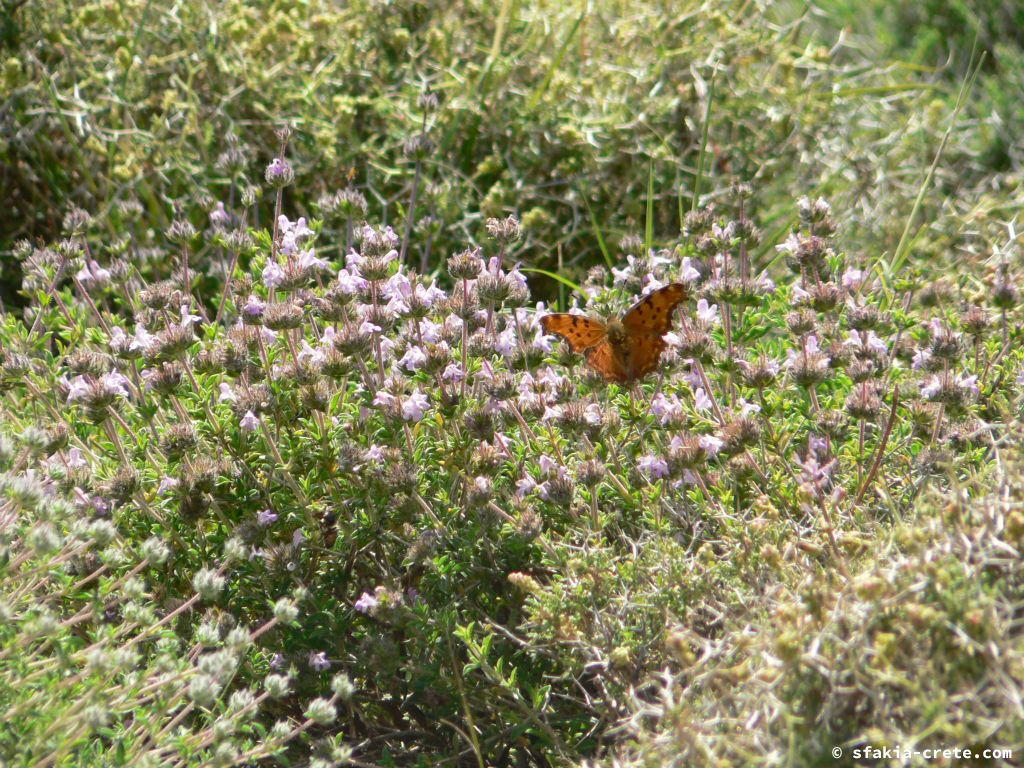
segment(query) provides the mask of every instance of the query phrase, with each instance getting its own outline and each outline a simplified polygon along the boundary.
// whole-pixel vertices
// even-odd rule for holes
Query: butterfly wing
[[[541,324],[546,334],[555,334],[566,340],[569,344],[573,352],[580,353],[597,345],[606,338],[606,327],[604,323],[588,317],[566,313],[547,314],[541,318]]]
[[[674,283],[656,290],[641,299],[630,308],[623,317],[622,323],[626,336],[626,353],[628,357],[627,369],[630,379],[640,379],[655,369],[666,346],[663,336],[672,328],[672,320],[675,309],[680,303],[688,298],[688,289],[681,283]]]
[[[637,335],[656,334],[660,337],[671,330],[674,310],[680,303],[688,298],[689,291],[683,283],[673,283],[652,292],[635,303],[623,316],[622,323],[628,335]]]
[[[630,371],[622,356],[618,354],[612,344],[605,339],[600,343],[586,351],[585,356],[588,365],[602,375],[606,381],[611,381],[623,383],[631,380]]]
[[[631,379],[641,379],[657,367],[660,359],[661,354],[667,345],[661,334],[638,334],[629,338],[629,361],[628,368]]]

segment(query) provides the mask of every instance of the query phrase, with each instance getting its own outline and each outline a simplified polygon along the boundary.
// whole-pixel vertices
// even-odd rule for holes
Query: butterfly
[[[622,317],[605,323],[592,318],[567,313],[547,314],[540,319],[545,333],[555,334],[566,340],[574,352],[583,354],[588,364],[608,381],[629,383],[639,379],[654,370],[666,345],[663,337],[671,328],[674,309],[689,296],[686,286],[680,283],[673,283],[654,291],[636,302]]]

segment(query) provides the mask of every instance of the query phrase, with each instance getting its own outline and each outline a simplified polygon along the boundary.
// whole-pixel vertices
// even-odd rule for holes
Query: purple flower
[[[649,273],[644,278],[641,294],[646,295],[652,293],[656,290],[665,286],[664,282],[654,277],[654,275]]]
[[[634,255],[627,255],[627,266],[621,270],[612,266],[613,282],[616,285],[626,282],[633,275],[637,259]]]
[[[387,408],[393,405],[397,399],[394,395],[384,390],[380,390],[376,394],[372,402],[373,405]]]
[[[655,479],[667,477],[669,473],[668,465],[666,461],[659,457],[651,455],[644,455],[638,461],[638,468],[651,479]]]
[[[393,296],[384,307],[391,314],[397,316],[404,315],[409,312],[410,308],[403,297],[397,296]]]
[[[382,331],[382,327],[367,320],[364,320],[359,327],[359,331],[364,334],[378,333]]]
[[[230,215],[226,212],[225,207],[223,202],[218,201],[215,206],[214,210],[209,215],[209,220],[212,227],[216,229],[225,229],[229,226],[231,219]]]
[[[723,244],[729,243],[735,236],[735,223],[731,221],[724,227],[717,223],[712,224],[711,235],[713,239],[717,240]]]
[[[689,384],[692,389],[696,389],[703,386],[703,379],[693,359],[687,359],[683,361],[690,368],[687,372],[683,374],[683,379]]]
[[[105,374],[100,377],[100,382],[107,392],[116,396],[126,397],[130,397],[129,380],[123,375],[115,371]]]
[[[297,356],[300,361],[309,361],[316,365],[318,365],[323,362],[326,353],[324,348],[313,348],[306,339],[302,339],[301,344],[301,348],[298,353]]]
[[[408,371],[413,372],[417,370],[426,362],[427,358],[425,353],[420,347],[412,346],[408,350],[398,362],[399,366],[406,368]]]
[[[888,344],[878,336],[873,330],[867,330],[866,347],[873,352],[879,355],[884,355],[888,353]]]
[[[357,611],[364,614],[368,614],[373,610],[379,606],[380,602],[378,598],[365,591],[355,603],[354,607]]]
[[[872,330],[868,330],[862,335],[856,329],[850,330],[850,337],[843,342],[843,346],[855,347],[859,349],[881,355],[887,354],[888,350],[887,344]]]
[[[278,515],[270,509],[264,509],[257,514],[257,524],[262,527],[266,527],[270,525],[278,519]]]
[[[109,284],[111,277],[109,270],[103,269],[95,260],[89,260],[86,266],[77,273],[76,277],[83,285],[87,285],[91,283],[98,285],[105,285]]]
[[[95,385],[105,394],[111,396],[128,398],[130,395],[129,380],[117,371],[105,374],[99,378]],[[87,380],[85,376],[79,374],[70,383],[66,402],[71,403],[85,398],[95,391],[94,385]]]
[[[435,285],[425,286],[421,284],[417,284],[414,290],[414,297],[418,300],[422,302],[427,306],[432,306],[438,301],[447,298],[446,293]]]
[[[521,263],[517,262],[507,274],[507,277],[512,284],[521,289],[527,288],[527,281],[524,275],[519,270]]]
[[[698,439],[699,444],[706,454],[710,457],[715,457],[724,444],[723,440],[713,435],[701,435]]]
[[[682,263],[682,267],[679,278],[682,282],[691,283],[700,279],[700,273],[697,269],[693,267],[691,257],[684,257]]]
[[[863,283],[866,276],[862,270],[854,269],[850,269],[845,272],[840,283],[847,289],[852,292],[857,292]]]
[[[246,412],[240,420],[239,425],[244,432],[252,432],[258,429],[259,425],[259,419],[251,410]]]
[[[668,425],[670,422],[682,420],[683,415],[683,407],[677,395],[673,393],[667,398],[662,392],[658,392],[651,401],[651,412],[659,421],[662,426]]]
[[[542,472],[549,475],[559,470],[559,464],[550,457],[542,454],[539,458],[538,464]]]
[[[922,348],[915,353],[912,360],[912,370],[920,370],[926,368],[932,356],[931,350],[927,348]]]
[[[980,394],[980,388],[977,382],[977,375],[973,375],[967,376],[961,375],[956,378],[956,386],[962,390],[971,394],[976,397]]]
[[[495,352],[505,357],[510,357],[514,354],[517,341],[516,333],[514,328],[510,326],[498,334],[493,347]]]
[[[931,400],[936,397],[942,389],[942,385],[938,376],[932,376],[928,381],[922,382],[920,392],[923,398]]]
[[[279,652],[275,653],[270,663],[270,667],[275,670],[280,670],[284,668],[286,664],[286,657]]]
[[[325,652],[316,652],[310,651],[308,658],[308,665],[315,671],[324,671],[330,668],[331,664],[327,657]]]
[[[242,308],[242,313],[250,317],[260,317],[265,310],[266,306],[264,301],[256,295],[250,294],[247,298],[245,303]]]
[[[805,460],[796,462],[801,469],[801,481],[814,498],[821,498],[825,486],[831,479],[831,475],[835,464],[834,460],[822,464],[818,458],[809,452]]]
[[[115,325],[111,330],[110,337],[110,344],[112,348],[116,346],[123,346],[127,345],[128,341],[127,335],[123,329]]]
[[[394,299],[407,299],[411,297],[413,289],[408,276],[404,274],[403,267],[400,266],[398,271],[385,280],[381,287],[381,292],[384,298],[391,300]]]
[[[223,381],[219,386],[220,392],[218,399],[219,402],[235,402],[236,398],[236,395],[229,384]]]
[[[91,388],[89,383],[84,375],[78,375],[70,383],[66,400],[68,404],[84,399],[89,393]]]
[[[819,349],[818,340],[815,335],[809,335],[804,342],[803,350],[798,350],[791,349],[787,351],[787,359],[783,366],[788,369],[801,365],[807,359],[811,360],[820,371],[828,368],[830,361],[829,357],[821,353]]]
[[[72,468],[80,468],[88,465],[80,448],[76,447],[72,447],[69,451],[67,462],[68,466]]]
[[[305,249],[299,253],[298,263],[299,267],[305,270],[327,271],[329,268],[327,261],[316,256],[314,249]]]
[[[538,329],[532,343],[533,348],[543,351],[545,353],[550,353],[553,347],[552,346],[554,337],[550,335],[545,335],[542,330]]]
[[[709,410],[713,407],[713,403],[706,393],[703,387],[699,387],[694,391],[695,406],[696,410],[703,412]]]
[[[265,267],[262,272],[261,277],[264,284],[269,288],[273,289],[282,282],[285,276],[284,270],[275,262],[271,261]]]
[[[282,230],[286,231],[299,241],[313,237],[316,233],[307,226],[307,221],[305,217],[299,217],[296,222],[292,223],[283,215],[279,217],[279,224]]]
[[[752,414],[761,412],[761,406],[754,403],[750,403],[742,399],[739,401],[740,409],[740,413],[742,418],[750,417]]]
[[[404,420],[416,422],[420,421],[429,406],[429,402],[425,393],[418,391],[403,401],[402,406],[402,415]]]
[[[537,377],[537,381],[541,383],[549,393],[554,393],[565,383],[565,378],[556,372],[551,366],[548,366],[541,371]]]
[[[812,433],[808,437],[808,448],[809,452],[820,459],[823,459],[828,453],[829,448],[827,439]]]
[[[130,350],[144,352],[150,348],[156,341],[156,337],[148,332],[141,324],[137,328],[129,347]]]
[[[420,332],[425,343],[436,343],[440,341],[443,329],[443,326],[428,319],[423,319],[420,324]]]
[[[562,415],[562,408],[558,405],[547,405],[541,419],[542,422],[548,422],[557,421]]]
[[[338,274],[338,285],[342,292],[349,295],[356,294],[367,287],[367,281],[359,275],[358,270],[350,267],[346,267],[341,269]]]
[[[188,305],[182,305],[180,309],[181,322],[180,327],[187,330],[192,324],[200,323],[202,319],[200,316],[191,314]]]
[[[267,167],[265,173],[265,177],[269,180],[276,180],[287,176],[291,169],[289,164],[281,158],[275,157]]]
[[[794,254],[800,249],[800,239],[795,233],[791,233],[783,243],[776,246],[776,250],[788,254]]]
[[[717,305],[709,305],[706,299],[702,298],[698,301],[697,310],[697,316],[699,320],[710,325],[716,325],[720,322],[719,313],[719,309]]]
[[[453,383],[460,383],[465,377],[461,364],[456,362],[451,362],[446,367],[442,374],[442,378]]]
[[[525,496],[537,487],[537,483],[529,476],[525,476],[516,483],[516,488],[515,495],[520,498]]]

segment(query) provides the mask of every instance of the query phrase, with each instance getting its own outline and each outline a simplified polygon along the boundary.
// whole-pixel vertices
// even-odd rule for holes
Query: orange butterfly
[[[680,303],[688,298],[688,289],[682,283],[673,283],[652,292],[635,303],[622,317],[605,323],[595,319],[567,313],[549,314],[540,319],[544,332],[558,335],[568,342],[573,352],[582,353],[589,365],[609,381],[628,383],[639,379],[654,370],[666,345],[663,336],[671,329],[673,312]]]

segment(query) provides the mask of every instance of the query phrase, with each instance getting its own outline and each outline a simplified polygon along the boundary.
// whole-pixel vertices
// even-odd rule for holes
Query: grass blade
[[[645,228],[644,251],[645,254],[649,253],[653,245],[653,240],[654,224],[653,220],[654,208],[653,196],[654,190],[654,162],[652,157],[649,163],[649,173],[647,191],[647,199]]]
[[[905,263],[911,242],[909,236],[926,193],[931,183],[946,146],[963,108],[966,103],[966,99],[975,82],[986,57],[984,50],[973,67],[969,66],[965,74],[952,116],[933,161],[920,186],[916,198],[893,256],[892,261],[884,271],[888,278],[898,271]],[[970,59],[974,63],[974,48]],[[978,42],[975,37],[975,49]]]
[[[528,103],[528,109],[531,110],[536,107],[540,99],[546,91],[552,80],[580,26],[586,15],[586,9],[584,9],[574,23],[551,64],[544,79],[538,88],[533,93]]]
[[[586,295],[582,290],[580,286],[567,278],[554,272],[540,268],[534,267],[521,267],[520,271],[526,273],[536,273],[554,280],[580,295],[586,301]]]
[[[717,70],[713,69],[709,85],[708,100],[703,123],[701,145],[698,160],[697,172],[695,178],[690,211],[696,211],[699,201],[700,187],[703,175],[709,133],[709,129],[715,92],[715,81]]]
[[[610,270],[614,264],[602,232],[599,225],[592,207],[586,194],[580,192],[583,198],[591,221],[591,224],[601,252],[607,266]]]

